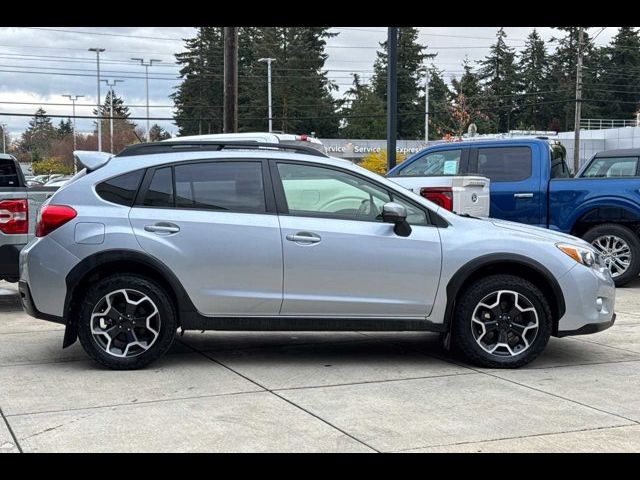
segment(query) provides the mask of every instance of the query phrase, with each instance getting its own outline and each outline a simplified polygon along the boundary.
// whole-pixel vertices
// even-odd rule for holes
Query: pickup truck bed
[[[14,282],[18,280],[19,254],[21,250],[34,235],[37,212],[41,204],[58,189],[53,187],[27,187],[24,176],[16,159],[10,155],[0,154],[0,279]]]

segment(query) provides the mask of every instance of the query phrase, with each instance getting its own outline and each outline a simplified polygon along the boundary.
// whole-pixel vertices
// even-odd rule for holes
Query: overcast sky
[[[125,81],[116,85],[116,91],[131,108],[132,116],[145,116],[145,91],[144,68],[130,57],[163,60],[149,69],[151,117],[172,117],[171,100],[169,96],[180,82],[176,78],[178,70],[173,54],[182,50],[184,43],[181,39],[192,37],[195,31],[193,27],[120,27],[116,28],[80,27],[18,27],[14,28],[2,27],[0,31],[0,113],[20,113],[32,115],[41,103],[48,114],[71,115],[71,103],[62,94],[85,95],[78,100],[76,114],[91,115],[92,107],[84,104],[95,104],[97,98],[95,53],[86,50],[92,47],[104,48],[105,52],[101,54],[101,79]],[[339,85],[338,97],[348,88],[351,82],[350,72],[357,72],[368,82],[371,76],[376,49],[386,38],[386,27],[337,27],[332,30],[340,34],[327,42],[329,77]],[[428,46],[428,51],[438,55],[432,63],[442,69],[447,80],[460,75],[462,62],[466,56],[472,61],[480,60],[488,53],[498,27],[420,27],[420,41]],[[523,46],[526,37],[533,27],[506,27],[507,42],[518,50]],[[0,115],[0,123],[6,124],[13,136],[22,133],[30,118]],[[617,31],[617,27],[607,27],[597,36],[596,45],[606,45]],[[547,27],[536,27],[545,41],[562,33]],[[78,131],[88,132],[93,127],[90,119],[77,119]],[[156,122],[172,133],[177,129],[170,120]],[[597,34],[603,27],[595,27],[590,30],[591,35]],[[101,95],[103,100],[107,86],[102,82]],[[548,49],[553,50],[553,44],[548,44]],[[136,121],[144,127],[145,121]],[[44,105],[52,102],[61,105]],[[53,119],[56,125],[60,119]]]

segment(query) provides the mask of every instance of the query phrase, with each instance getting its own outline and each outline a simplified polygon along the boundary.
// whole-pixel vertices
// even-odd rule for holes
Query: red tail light
[[[42,237],[47,235],[53,231],[76,217],[77,213],[73,208],[61,205],[46,205],[39,211],[35,233],[36,237]]]
[[[435,203],[446,210],[453,211],[453,191],[451,187],[424,187],[420,189],[420,195],[429,200]]]
[[[0,201],[0,231],[6,234],[28,234],[28,200],[24,199],[19,200],[10,200]]]

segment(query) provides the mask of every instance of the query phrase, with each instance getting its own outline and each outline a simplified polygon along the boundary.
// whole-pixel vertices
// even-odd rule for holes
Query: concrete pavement
[[[0,282],[0,452],[51,452],[114,451],[379,452],[640,451],[640,281],[618,291],[616,325],[603,333],[573,338],[552,339],[546,351],[528,367],[517,370],[478,369],[440,349],[436,335],[426,333],[190,332],[178,338],[168,356],[144,370],[128,372],[105,371],[86,356],[78,343],[62,351],[63,327],[26,316],[18,305],[15,285]]]

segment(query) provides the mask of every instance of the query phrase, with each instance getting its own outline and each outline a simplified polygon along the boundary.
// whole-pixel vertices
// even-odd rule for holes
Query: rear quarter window
[[[96,193],[103,199],[110,202],[130,207],[133,205],[136,195],[144,174],[144,170],[138,170],[117,176],[102,182],[96,186]]]

